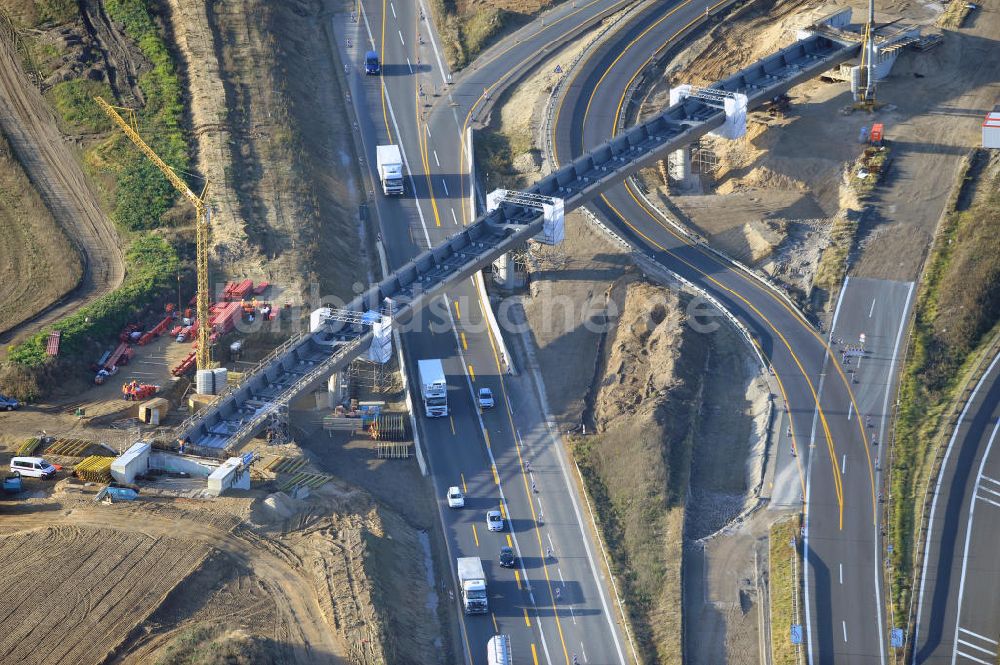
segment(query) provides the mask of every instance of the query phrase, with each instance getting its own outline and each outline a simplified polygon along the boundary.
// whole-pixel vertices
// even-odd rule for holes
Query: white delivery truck
[[[400,195],[404,194],[403,171],[403,163],[400,148],[396,145],[377,145],[377,166],[379,175],[385,195]]]
[[[488,600],[486,586],[486,578],[480,557],[459,557],[457,561],[457,569],[465,614],[480,614],[488,612]]]
[[[448,416],[447,391],[447,384],[442,361],[438,359],[424,359],[418,361],[418,372],[420,383],[421,393],[426,417],[441,417]]]
[[[487,646],[488,665],[511,665],[512,661],[510,639],[508,635],[499,634],[494,636],[488,641]]]

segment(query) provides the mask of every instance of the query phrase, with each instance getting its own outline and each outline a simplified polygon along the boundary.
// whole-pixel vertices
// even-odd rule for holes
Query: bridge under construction
[[[421,308],[452,285],[536,237],[559,240],[561,229],[551,229],[553,207],[569,213],[630,175],[713,131],[732,137],[733,124],[745,123],[746,112],[856,56],[860,46],[815,33],[706,88],[683,86],[674,103],[650,119],[627,130],[535,183],[528,191],[490,199],[496,207],[437,247],[427,250],[360,294],[338,314],[312,318],[309,331],[287,340],[211,405],[180,424],[175,435],[200,448],[232,449],[258,434],[297,397],[314,389],[369,348],[373,337],[386,331],[366,313],[378,312],[394,325],[405,324]]]

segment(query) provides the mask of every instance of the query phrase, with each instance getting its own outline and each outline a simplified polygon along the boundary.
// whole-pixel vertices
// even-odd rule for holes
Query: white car
[[[494,531],[498,532],[504,530],[504,523],[501,511],[497,510],[487,511],[486,520],[489,531]]]
[[[464,496],[460,489],[456,486],[453,486],[448,488],[447,496],[447,500],[449,508],[463,508],[465,503],[464,500]]]
[[[489,388],[481,388],[478,393],[478,398],[479,406],[484,409],[494,407],[495,404],[492,392]]]

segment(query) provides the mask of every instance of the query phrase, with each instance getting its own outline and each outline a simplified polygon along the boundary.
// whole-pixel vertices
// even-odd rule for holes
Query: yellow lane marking
[[[499,503],[499,508],[501,513],[501,517],[506,520],[506,515],[505,506],[503,502]]]
[[[491,442],[489,434],[489,432],[484,429],[483,431],[486,441],[487,448],[491,448]]]
[[[456,318],[460,320],[461,318],[461,313],[459,303],[456,299],[453,304],[454,304],[455,314],[456,312]]]
[[[452,434],[455,435],[456,433],[453,417],[449,415],[449,418],[451,429]]]
[[[494,628],[494,633],[499,633],[498,625],[495,616],[495,614],[491,612],[491,617],[493,622]]]
[[[514,571],[515,576],[515,580],[518,588],[520,591],[522,588],[521,580],[520,577],[519,572],[516,568]]]
[[[468,350],[468,347],[465,333],[464,332],[460,332],[460,337],[463,350]]]
[[[533,665],[539,665],[538,655],[537,654],[536,645],[533,643],[531,643],[531,649],[533,661]]]
[[[512,539],[510,534],[507,534],[506,537],[507,544],[509,547],[513,547]]]
[[[478,547],[479,545],[478,535],[477,531],[476,526],[475,524],[472,524],[472,529],[476,546]]]
[[[474,380],[475,382],[475,372],[472,364],[467,364],[469,374],[473,382]]]
[[[490,466],[492,471],[495,484],[500,485],[500,481],[499,478],[495,464]]]
[[[468,493],[468,491],[465,478],[464,479],[464,474],[460,474],[461,483],[463,488],[463,493]]]
[[[523,609],[524,617],[525,622],[527,627],[531,628],[531,623],[526,608],[521,608]]]

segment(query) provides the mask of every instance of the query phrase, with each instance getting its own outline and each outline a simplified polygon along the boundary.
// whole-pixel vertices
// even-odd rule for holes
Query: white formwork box
[[[984,148],[1000,149],[1000,107],[997,107],[986,116],[982,126],[982,144]]]

